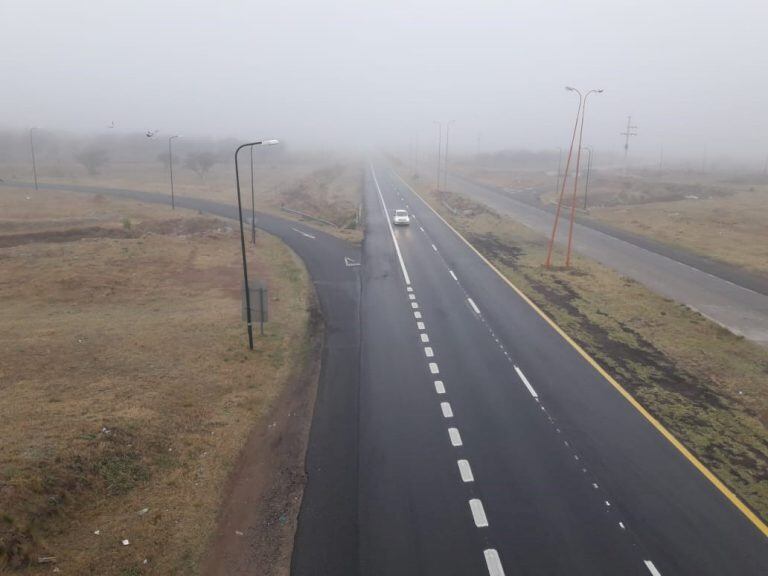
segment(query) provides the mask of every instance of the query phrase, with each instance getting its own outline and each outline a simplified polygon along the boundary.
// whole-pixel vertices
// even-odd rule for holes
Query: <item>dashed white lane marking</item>
[[[424,232],[424,228],[420,226],[419,225],[420,231]]]
[[[407,292],[413,292],[413,288],[411,286],[407,286]]]
[[[433,244],[431,244],[432,247],[435,252],[439,251],[438,250],[437,247]]]
[[[303,231],[296,228],[293,228],[291,229],[305,237],[312,239],[316,239],[317,238],[313,235],[303,232]]]
[[[644,561],[646,567],[649,571],[652,576],[661,576],[661,574],[652,561],[648,560]]]
[[[627,528],[621,520],[618,524],[621,529],[624,530]]]
[[[428,334],[426,333],[421,333],[420,336],[421,342],[424,343],[429,343],[430,340]]]
[[[475,481],[473,475],[469,462],[463,459],[457,461],[458,466],[460,473],[462,481],[466,483]]]
[[[378,194],[381,203],[384,211],[384,216],[388,226],[395,248],[396,252],[404,278],[406,286],[410,286],[410,278],[406,269],[400,248],[396,238],[389,214],[389,212],[383,197],[372,163],[371,163],[370,167],[373,178]]]
[[[478,528],[482,527],[486,527],[489,525],[484,509],[483,505],[480,499],[470,499],[469,503],[475,524]]]
[[[444,383],[440,380],[436,380],[434,383],[435,388],[437,394],[445,394],[445,390]]]
[[[458,282],[458,279],[456,275],[453,271],[454,270],[449,270],[449,272],[453,279],[457,282]]]
[[[411,300],[415,300],[416,298],[415,294],[411,293],[409,294],[408,295],[409,299]]]
[[[422,317],[421,312],[417,311],[415,312],[414,313],[414,318],[419,319],[423,318]]]
[[[434,356],[434,352],[432,348],[430,347],[425,347],[424,350],[426,357],[432,357]]]
[[[536,392],[523,373],[518,366],[515,365],[514,368],[520,378],[530,393],[534,398],[539,398]]]
[[[448,430],[451,443],[454,447],[459,447],[463,445],[461,436],[457,428],[449,428]]]
[[[437,363],[432,362],[430,363],[429,364],[429,369],[432,374],[438,374],[439,372],[439,368],[437,364]]]
[[[420,330],[425,330],[425,326],[424,322],[419,321],[418,323],[417,321],[417,328]]]
[[[414,301],[415,302],[411,302],[411,307],[414,309],[418,309],[419,307],[418,303]]]
[[[470,305],[476,314],[480,315],[480,310],[472,299],[473,298],[467,298],[467,300]]]
[[[442,413],[445,418],[451,418],[453,417],[453,413],[452,408],[449,402],[441,402],[441,405],[440,403]]]
[[[487,568],[488,568],[489,576],[505,576],[498,552],[494,549],[485,549],[484,552]]]

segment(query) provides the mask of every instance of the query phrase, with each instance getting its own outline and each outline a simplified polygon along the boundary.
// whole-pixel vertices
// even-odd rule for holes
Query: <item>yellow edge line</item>
[[[471,244],[467,239],[448,222],[417,192],[401,177],[397,171],[393,170],[399,179],[450,229],[473,251],[540,316],[602,376],[666,439],[702,474],[764,535],[768,537],[768,526],[711,471],[686,448],[683,444],[652,415],[592,357],[563,330],[560,326],[545,313],[519,288],[513,283],[492,263]]]

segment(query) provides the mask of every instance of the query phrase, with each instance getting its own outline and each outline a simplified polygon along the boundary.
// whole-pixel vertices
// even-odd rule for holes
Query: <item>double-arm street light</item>
[[[551,258],[557,232],[568,173],[577,131],[579,132],[579,139],[577,151],[576,167],[570,217],[568,244],[566,258],[566,266],[570,266],[570,260],[572,244],[573,222],[575,215],[576,197],[577,193],[579,169],[585,112],[587,99],[592,93],[602,93],[603,89],[590,90],[584,95],[577,89],[566,85],[566,91],[576,92],[579,97],[579,102],[576,119],[573,130],[571,142],[562,181],[562,185],[556,209],[556,214],[545,263],[546,267],[551,267]]]
[[[589,146],[584,146],[588,153],[587,170],[585,183],[584,202],[584,210],[587,210],[587,201],[591,170],[592,162],[593,148]]]
[[[172,209],[175,209],[174,182],[173,175],[173,165],[172,142],[173,140],[180,137],[180,135],[173,135],[168,138],[169,167],[170,176],[171,196],[171,201]]]
[[[249,344],[249,348],[253,351],[253,334],[248,273],[244,234],[240,185],[238,159],[238,154],[241,149],[247,147],[252,148],[256,146],[263,145],[269,146],[278,144],[279,140],[264,140],[242,144],[237,147],[234,154],[235,163],[238,210],[243,268],[247,326]]]

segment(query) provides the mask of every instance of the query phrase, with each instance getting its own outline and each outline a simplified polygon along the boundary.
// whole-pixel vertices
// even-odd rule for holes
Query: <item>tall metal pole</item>
[[[587,204],[588,192],[590,177],[592,161],[592,147],[586,147],[588,152],[587,173],[585,182],[584,203],[584,210],[587,210]]]
[[[447,182],[448,174],[448,162],[449,142],[450,128],[453,123],[455,123],[455,119],[447,122],[446,127],[446,140],[444,152],[444,160],[443,167],[444,179],[444,190],[448,188]]]
[[[170,178],[171,192],[171,199],[172,209],[175,209],[174,182],[173,175],[173,165],[172,144],[172,140],[179,137],[178,135],[168,137],[169,163]]]
[[[35,129],[34,127],[29,130],[30,145],[34,179],[35,190],[38,191],[38,180],[36,168],[36,159],[34,141],[33,132]]]
[[[251,219],[252,244],[255,245],[256,241],[255,226],[255,203],[254,180],[254,174],[253,151],[253,145],[250,149],[250,173],[251,195],[251,206],[252,210]]]
[[[566,90],[573,91],[577,93],[579,97],[579,103],[570,146],[567,158],[566,165],[556,209],[556,214],[551,237],[549,243],[545,265],[548,269],[551,265],[551,259],[558,226],[567,177],[569,169],[572,152],[581,113],[582,99],[581,92],[574,88],[566,87]]]
[[[766,159],[764,164],[763,173],[764,176],[768,175],[768,156],[766,156]]]
[[[590,90],[585,94],[583,106],[581,114],[581,120],[579,134],[579,141],[577,151],[577,158],[575,171],[574,184],[571,206],[568,240],[565,265],[566,267],[570,267],[570,262],[572,250],[573,229],[574,225],[576,204],[577,198],[578,182],[582,144],[583,132],[587,100],[590,94],[603,92],[601,90]]]
[[[434,121],[438,126],[438,134],[439,132],[437,155],[437,181],[436,190],[439,191],[440,187],[441,161],[442,147],[442,123],[438,121]]]
[[[248,273],[244,234],[242,207],[239,173],[238,154],[241,149],[247,147],[251,147],[264,144],[267,145],[277,144],[277,140],[271,140],[267,141],[260,141],[243,144],[237,147],[234,156],[235,161],[236,181],[238,204],[238,210],[242,258],[246,307],[247,328],[249,344],[249,348],[253,351],[253,332]]]
[[[558,157],[558,164],[556,180],[555,193],[556,195],[560,185],[561,168],[562,160],[562,148],[558,147],[559,154]]]

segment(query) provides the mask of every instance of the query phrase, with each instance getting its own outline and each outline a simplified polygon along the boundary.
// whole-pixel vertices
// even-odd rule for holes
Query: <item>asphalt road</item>
[[[626,276],[638,281],[657,293],[693,308],[705,316],[735,333],[768,346],[768,282],[740,271],[734,267],[629,234],[622,234],[595,223],[577,223],[574,227],[574,249],[581,254],[594,259]],[[485,204],[500,214],[507,216],[548,237],[551,233],[554,216],[549,211],[513,197],[497,189],[477,184],[462,178],[450,175],[449,188]],[[567,241],[568,221],[564,214],[559,225],[558,242],[564,245]]]
[[[365,575],[456,574],[681,575],[768,574],[768,542],[763,534],[535,311],[500,278],[384,165],[378,163],[365,182],[366,234],[363,251],[362,336],[358,483],[360,573]],[[395,208],[407,208],[415,219],[409,227],[389,228],[389,216]]]
[[[304,260],[317,289],[326,324],[326,344],[307,461],[308,480],[299,520],[292,570],[295,575],[618,575],[768,575],[768,541],[755,525],[471,249],[383,164],[367,173],[365,188],[366,228],[361,267],[348,267],[344,257],[360,262],[353,246],[294,222],[259,214],[258,226],[284,239]],[[179,199],[179,205],[232,218],[233,207],[201,200]],[[167,196],[133,191],[91,188],[87,190],[149,202],[167,202]],[[390,228],[390,213],[404,207],[415,217],[409,227]]]

